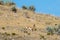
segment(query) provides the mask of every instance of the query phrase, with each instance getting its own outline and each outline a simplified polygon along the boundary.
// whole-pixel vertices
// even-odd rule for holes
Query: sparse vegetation
[[[1,35],[6,36],[10,36],[10,33],[4,32],[5,33],[1,33]]]
[[[28,33],[27,29],[25,27],[23,31],[25,32],[23,33]]]
[[[37,29],[34,23],[32,30],[33,31],[37,31]]]
[[[22,31],[23,32],[27,34],[28,35],[30,35],[30,33],[27,28],[23,28]]]
[[[22,28],[22,30],[24,33],[28,33],[27,29],[26,28]]]
[[[46,40],[46,38],[42,35],[40,35],[40,39]]]
[[[37,29],[36,28],[32,28],[32,31],[37,31]]]
[[[27,30],[23,32],[27,34],[30,35],[30,34]]]

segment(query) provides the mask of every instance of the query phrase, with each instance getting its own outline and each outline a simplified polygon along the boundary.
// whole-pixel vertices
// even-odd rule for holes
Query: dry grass
[[[47,14],[40,14],[30,11],[21,9],[17,9],[17,12],[15,14],[12,10],[11,12],[11,7],[3,6],[0,5],[0,14],[1,12],[0,17],[0,32],[2,33],[7,32],[11,34],[12,32],[13,34],[11,35],[15,35],[15,33],[19,35],[20,36],[22,36],[26,38],[27,37],[28,39],[28,35],[30,39],[31,38],[33,40],[34,40],[33,38],[37,39],[36,40],[40,40],[40,38],[39,34],[43,34],[44,37],[46,37],[46,39],[50,39],[48,37],[52,38],[50,36],[46,35],[45,28],[48,26],[56,26],[57,23],[57,25],[60,24],[60,19],[55,17],[56,16],[52,16]],[[26,28],[28,30],[26,31],[30,33],[24,33],[24,29],[22,28]],[[36,29],[38,30],[34,31],[32,31],[33,28],[34,30]],[[35,24],[35,29],[34,29],[34,24]],[[55,38],[53,36],[53,39],[52,40]],[[2,30],[3,28],[5,30]],[[25,13],[26,13],[26,14],[25,15]],[[29,17],[29,18],[28,19],[28,17]],[[7,26],[8,26],[8,27],[7,28]],[[1,28],[2,26],[2,29]],[[30,28],[29,29],[29,27],[30,27]],[[32,35],[33,35],[33,36],[32,37]]]

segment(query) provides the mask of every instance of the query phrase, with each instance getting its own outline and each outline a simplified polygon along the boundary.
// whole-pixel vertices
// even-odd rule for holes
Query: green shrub
[[[24,5],[23,4],[22,9],[29,9]]]
[[[35,11],[35,7],[33,6],[31,6],[30,5],[29,10],[34,11]]]
[[[16,13],[17,11],[16,7],[12,7],[12,11]]]
[[[47,35],[51,35],[56,34],[60,35],[60,25],[57,26],[52,28],[53,27],[49,27],[45,28],[47,29]]]
[[[50,27],[47,27],[47,34],[52,35],[54,34],[54,29]]]
[[[48,32],[51,32],[52,30],[52,28],[50,27],[48,27],[46,28]]]

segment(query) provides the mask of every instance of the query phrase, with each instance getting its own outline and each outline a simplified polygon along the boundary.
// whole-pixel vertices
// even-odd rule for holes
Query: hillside
[[[59,36],[60,38],[60,35],[55,35],[57,34],[51,35],[47,35],[46,27],[47,28],[49,26],[53,27],[57,27],[60,23],[60,18],[47,14],[37,13],[34,12],[29,10],[19,9],[17,7],[17,12],[16,13],[11,10],[11,7],[5,6],[0,5],[0,40],[60,40]]]

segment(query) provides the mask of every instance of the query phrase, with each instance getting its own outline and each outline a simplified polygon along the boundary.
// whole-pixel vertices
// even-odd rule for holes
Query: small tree
[[[29,9],[24,5],[23,4],[22,9]]]
[[[29,10],[34,11],[35,11],[35,7],[33,6],[31,6],[30,5]]]

